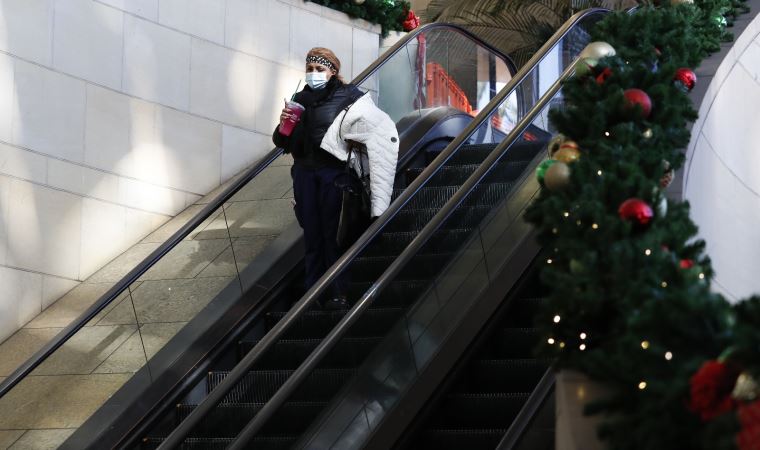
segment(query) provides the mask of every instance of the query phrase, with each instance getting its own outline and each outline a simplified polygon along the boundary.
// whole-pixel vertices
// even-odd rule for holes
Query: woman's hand
[[[280,117],[280,124],[282,124],[285,120],[289,119],[294,120],[295,118],[290,109],[286,106],[282,109]]]

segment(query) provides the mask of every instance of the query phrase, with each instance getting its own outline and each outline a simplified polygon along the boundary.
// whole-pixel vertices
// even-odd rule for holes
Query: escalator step
[[[544,297],[525,296],[517,299],[513,302],[507,315],[504,321],[504,326],[509,327],[531,327],[535,325],[534,320],[537,313],[548,300]]]
[[[320,343],[321,339],[305,339],[301,340],[281,340],[275,343],[272,349],[263,356],[256,367],[259,370],[278,369],[283,370],[296,369]],[[380,341],[382,337],[366,337],[362,338],[342,338],[327,355],[322,362],[325,366],[333,368],[352,368],[360,364],[364,359]],[[243,341],[239,343],[239,352],[242,357],[252,349],[256,342]]]
[[[256,403],[268,401],[293,373],[293,370],[273,370],[271,371],[254,371],[247,374],[224,399],[222,403]],[[316,369],[309,376],[289,398],[292,401],[328,401],[346,381],[355,375],[356,369]],[[209,372],[207,379],[207,387],[209,392],[219,385],[229,372],[225,371]]]
[[[225,450],[234,440],[233,438],[187,438],[178,450]],[[260,450],[284,450],[290,448],[297,440],[297,436],[284,436],[282,437],[255,437],[251,443],[251,447]],[[147,438],[143,440],[140,450],[155,450],[166,438]]]
[[[345,315],[347,311],[308,311],[300,316],[289,328],[284,335],[284,339],[301,339],[324,338]],[[371,308],[361,315],[356,325],[352,326],[349,335],[354,337],[367,336],[378,336],[384,334],[396,321],[405,310],[401,308]],[[268,328],[273,326],[288,312],[269,312],[266,317]]]
[[[529,397],[531,392],[521,392],[523,393],[495,394],[448,394],[430,419],[429,426],[433,428],[508,428]]]
[[[239,404],[220,404],[207,415],[202,420],[193,430],[190,437],[203,438],[234,438],[261,409],[265,405],[261,403],[241,403]],[[268,436],[299,435],[312,419],[323,410],[328,402],[288,402],[282,405],[262,429],[258,436]],[[176,409],[178,422],[184,420],[198,405],[179,404]]]
[[[476,186],[472,193],[470,193],[462,204],[464,206],[492,206],[496,204],[502,199],[511,191],[515,183],[505,181],[504,182],[482,183]],[[441,208],[461,187],[457,185],[451,185],[447,186],[426,186],[420,189],[406,206],[413,209],[436,208]],[[398,189],[394,191],[394,198],[400,194],[404,190]]]
[[[468,365],[467,370],[462,373],[453,387],[453,391],[464,393],[502,393],[531,392],[535,387],[550,365],[550,361],[535,359],[492,359],[472,360]]]
[[[416,280],[395,280],[387,286],[373,304],[373,308],[405,308],[420,297],[430,285],[430,281],[418,279]],[[371,286],[372,282],[349,282],[347,285],[348,298],[356,302]]]
[[[425,207],[417,209],[404,207],[388,224],[383,231],[384,233],[399,232],[420,231],[438,212],[440,208],[427,208]],[[459,208],[453,212],[440,229],[442,230],[461,229],[466,229],[471,228],[477,224],[493,209],[492,206],[477,206],[469,208]]]
[[[478,359],[506,359],[531,358],[540,339],[540,335],[538,329],[534,328],[506,328],[495,332],[493,336],[487,341],[482,349],[478,353]]]
[[[438,186],[461,185],[480,167],[480,164],[464,164],[466,165],[446,166],[442,167],[426,184],[426,186]],[[521,161],[510,161],[500,162],[491,169],[490,173],[497,175],[503,180],[514,180],[520,176],[527,166],[530,160],[523,160]],[[413,168],[406,170],[410,179],[416,178],[425,168]]]
[[[495,148],[496,148],[497,144],[480,144],[476,145],[464,145],[447,161],[447,165],[455,165],[478,164],[482,163]]]
[[[413,258],[402,270],[400,274],[396,276],[396,279],[406,280],[417,279],[431,279],[435,277],[444,263],[452,257],[454,253],[442,253],[438,254],[417,254]],[[376,256],[374,257],[359,257],[352,262],[350,278],[359,281],[375,281],[393,262],[397,256]]]
[[[419,233],[415,231],[408,231],[406,232],[390,232],[384,233],[378,237],[374,243],[365,251],[364,256],[398,256]],[[445,229],[434,232],[430,238],[427,245],[435,248],[442,252],[453,251],[457,249],[472,233],[472,229]]]

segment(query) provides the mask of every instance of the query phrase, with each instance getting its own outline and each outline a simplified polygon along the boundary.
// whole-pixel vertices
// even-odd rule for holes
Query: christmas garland
[[[663,192],[684,160],[683,151],[690,137],[685,125],[697,118],[687,94],[697,81],[692,68],[727,39],[726,24],[746,7],[732,0],[680,0],[672,4],[646,5],[632,14],[613,13],[595,27],[592,44],[584,50],[575,75],[563,85],[564,106],[549,113],[558,134],[549,145],[551,158],[540,165],[536,174],[544,189],[526,213],[546,253],[542,260],[542,280],[551,292],[537,322],[544,336],[538,351],[541,356],[555,358],[559,367],[577,369],[610,387],[610,395],[587,406],[587,413],[605,415],[598,435],[614,450],[668,449],[760,449],[760,360],[760,298],[751,298],[733,306],[708,288],[713,273],[703,240],[696,240],[696,225],[690,220],[688,203],[667,200]]]
[[[404,0],[304,0],[325,6],[345,13],[353,18],[363,19],[381,26],[382,30],[382,36],[386,37],[390,31],[410,31],[420,25],[419,17],[417,17],[411,9],[408,1]]]

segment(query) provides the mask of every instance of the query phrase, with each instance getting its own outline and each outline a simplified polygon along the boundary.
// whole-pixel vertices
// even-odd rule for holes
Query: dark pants
[[[314,285],[327,269],[335,263],[341,254],[338,248],[336,240],[343,192],[334,185],[336,178],[346,176],[344,169],[332,168],[328,167],[316,169],[302,167],[296,164],[291,171],[293,180],[295,203],[295,213],[300,226],[304,229],[305,252],[305,284],[307,289]],[[333,296],[345,296],[343,277],[339,277],[332,285]]]

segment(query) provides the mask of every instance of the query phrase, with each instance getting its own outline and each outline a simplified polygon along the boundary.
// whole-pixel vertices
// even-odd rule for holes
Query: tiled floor
[[[106,400],[136,372],[219,292],[232,281],[245,266],[293,220],[290,171],[291,159],[283,156],[245,187],[221,209],[217,211],[110,305],[102,311],[64,346],[0,401],[0,449],[55,449]],[[225,187],[221,187],[191,206],[98,271],[48,308],[0,345],[0,381],[84,311],[128,272],[197,213]]]

